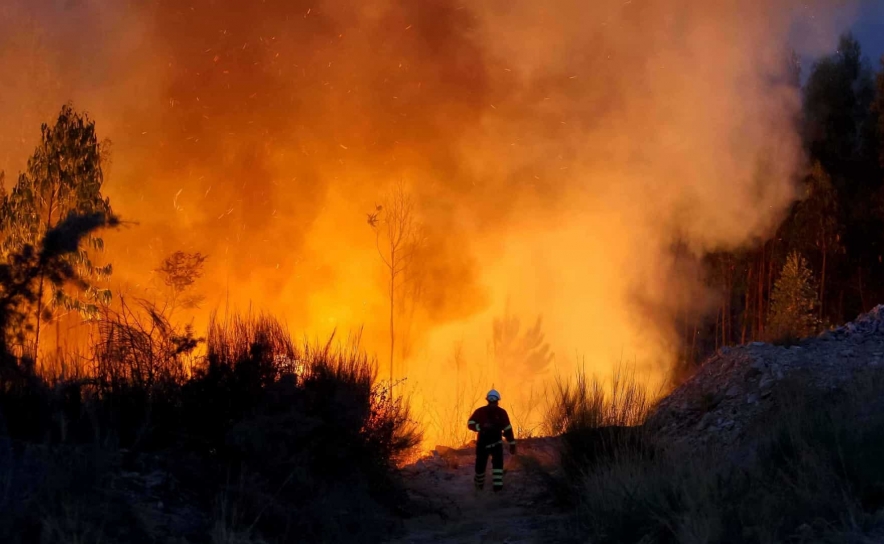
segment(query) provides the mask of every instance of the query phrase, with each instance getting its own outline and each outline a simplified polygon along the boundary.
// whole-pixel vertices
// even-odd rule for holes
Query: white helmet
[[[486,400],[493,402],[499,401],[501,397],[498,391],[494,389],[493,389],[488,392],[486,396]]]

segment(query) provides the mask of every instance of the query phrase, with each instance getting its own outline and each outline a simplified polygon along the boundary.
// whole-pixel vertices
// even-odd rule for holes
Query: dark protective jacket
[[[503,435],[510,444],[515,444],[515,440],[513,430],[507,412],[502,408],[494,404],[490,404],[479,408],[473,413],[468,422],[468,428],[473,431],[478,433],[477,447],[493,447],[502,443],[501,435]]]

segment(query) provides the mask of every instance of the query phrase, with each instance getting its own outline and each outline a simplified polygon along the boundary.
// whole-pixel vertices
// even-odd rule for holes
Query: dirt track
[[[534,460],[546,467],[552,466],[554,444],[545,438],[520,442],[519,456],[513,457],[506,453],[504,491],[495,495],[490,488],[490,462],[488,468],[489,482],[483,491],[477,493],[473,487],[473,450],[469,448],[448,451],[442,456],[436,455],[403,469],[408,490],[418,510],[415,516],[406,521],[404,535],[392,541],[396,544],[452,543],[538,543],[575,542],[573,526],[567,516],[553,506],[541,477],[535,471],[526,469]]]

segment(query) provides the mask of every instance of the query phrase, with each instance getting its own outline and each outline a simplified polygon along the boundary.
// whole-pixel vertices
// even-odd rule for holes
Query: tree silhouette
[[[496,369],[496,376],[503,377],[514,375],[523,379],[540,375],[547,370],[554,357],[542,331],[542,319],[539,315],[533,325],[522,332],[520,319],[510,311],[509,303],[507,303],[504,314],[501,318],[494,319],[492,329],[492,338],[493,352]]]
[[[102,161],[106,160],[96,136],[94,123],[86,115],[75,112],[70,105],[64,105],[54,126],[43,124],[41,128],[41,141],[28,161],[27,168],[9,193],[4,190],[0,194],[0,227],[3,233],[0,250],[4,257],[22,251],[26,246],[39,247],[45,235],[73,215],[87,216],[91,214],[112,215],[109,200],[103,197],[101,191],[103,182]],[[101,251],[104,247],[103,239],[89,235],[79,247],[63,256],[83,282],[76,286],[81,293],[72,295],[65,292],[64,283],[50,282],[52,289],[51,308],[61,308],[76,312],[88,319],[98,316],[98,305],[108,303],[112,295],[109,290],[96,287],[92,282],[106,280],[112,272],[112,265],[98,266],[92,263],[86,248]],[[45,274],[40,273],[35,304],[34,354],[38,353],[41,321],[53,318],[45,300]]]
[[[0,352],[4,357],[10,355],[12,346],[22,344],[29,325],[30,309],[38,302],[41,286],[44,282],[57,289],[73,284],[81,288],[88,288],[88,284],[79,274],[78,269],[71,261],[70,257],[78,252],[82,243],[101,227],[116,227],[119,223],[116,217],[98,213],[84,215],[72,214],[44,234],[38,247],[26,243],[21,249],[7,255],[0,268]]]
[[[164,259],[160,266],[155,270],[163,282],[170,289],[170,316],[180,304],[185,308],[196,308],[203,299],[200,295],[188,293],[194,284],[203,274],[203,266],[207,257],[199,252],[191,253],[176,251]]]
[[[415,256],[423,241],[421,228],[416,218],[415,207],[412,196],[404,187],[402,183],[397,183],[386,196],[382,204],[376,205],[375,210],[368,214],[368,223],[376,234],[376,250],[387,270],[389,283],[388,295],[389,299],[389,334],[390,338],[389,369],[391,385],[394,379],[395,321],[397,289],[407,281],[413,265]]]

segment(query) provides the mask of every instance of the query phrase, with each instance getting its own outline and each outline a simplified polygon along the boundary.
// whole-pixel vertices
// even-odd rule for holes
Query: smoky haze
[[[789,36],[797,20],[825,20],[829,3],[761,0],[617,0],[536,2],[515,0],[462,3],[450,1],[149,0],[6,0],[0,8],[0,164],[11,182],[36,144],[40,125],[69,100],[95,118],[99,134],[114,142],[106,191],[117,213],[137,223],[107,237],[116,291],[137,296],[157,287],[151,272],[165,255],[179,249],[208,253],[203,308],[195,319],[222,305],[265,309],[283,317],[293,329],[317,336],[363,327],[363,345],[385,357],[387,328],[384,270],[366,217],[393,183],[403,183],[414,195],[426,242],[418,263],[422,279],[418,304],[409,315],[409,361],[398,366],[430,402],[448,402],[452,389],[440,376],[449,374],[452,345],[462,344],[470,368],[482,370],[481,388],[502,376],[487,363],[492,321],[508,305],[528,326],[539,314],[558,369],[569,373],[577,352],[598,371],[623,357],[656,374],[673,362],[678,342],[673,320],[683,310],[702,311],[715,295],[704,290],[698,260],[706,252],[743,246],[770,234],[794,196],[793,178],[803,164],[795,124],[801,101],[791,71]],[[832,43],[833,31],[811,24],[802,41],[821,49]],[[688,249],[676,260],[673,245]]]

